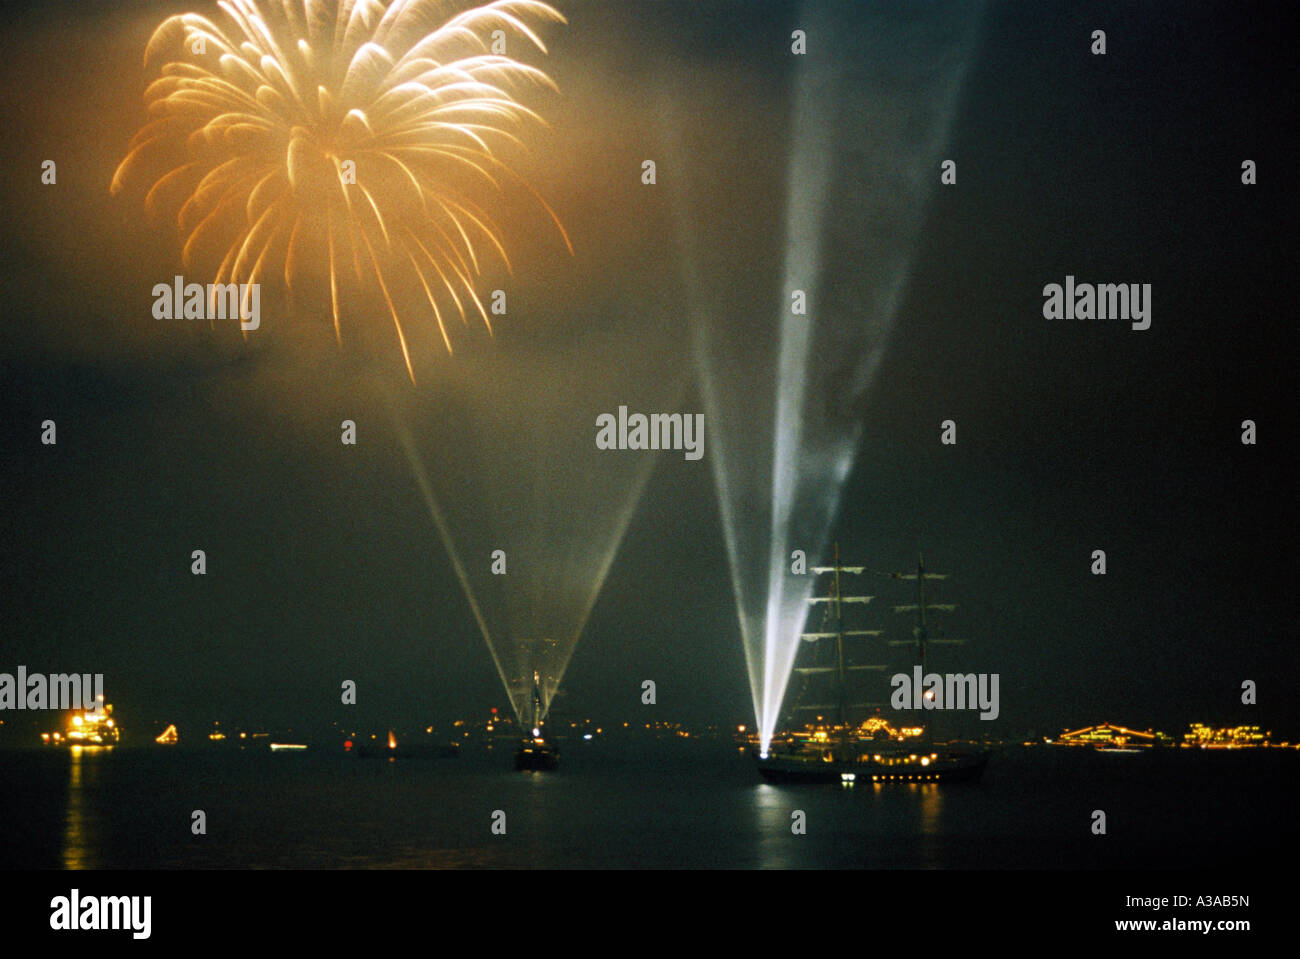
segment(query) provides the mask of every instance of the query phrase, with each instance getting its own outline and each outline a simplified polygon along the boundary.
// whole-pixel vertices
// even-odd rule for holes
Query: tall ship
[[[533,679],[531,735],[525,735],[515,753],[515,769],[523,771],[550,771],[558,768],[559,756],[558,746],[549,741],[544,733],[544,725],[539,673],[534,670]]]
[[[794,670],[793,726],[802,715],[812,717],[797,730],[774,738],[768,754],[753,753],[758,770],[766,781],[784,784],[878,782],[953,782],[978,780],[987,764],[990,751],[977,747],[935,742],[930,726],[893,728],[880,714],[883,702],[855,701],[851,693],[863,685],[852,680],[864,674],[886,670],[886,665],[866,662],[868,641],[883,634],[883,629],[845,629],[844,606],[869,604],[873,596],[843,594],[846,578],[865,576],[866,567],[841,565],[837,543],[833,551],[834,565],[812,568],[815,575],[828,577],[825,594],[809,597],[810,606],[822,609],[821,629],[801,634],[802,648]],[[944,574],[926,572],[922,555],[914,572],[883,574],[892,579],[917,582],[917,603],[894,606],[894,612],[915,617],[912,640],[892,640],[889,645],[913,647],[923,675],[930,644],[959,644],[963,641],[930,636],[930,613],[956,609],[953,605],[932,603],[926,595],[926,582],[946,578]]]

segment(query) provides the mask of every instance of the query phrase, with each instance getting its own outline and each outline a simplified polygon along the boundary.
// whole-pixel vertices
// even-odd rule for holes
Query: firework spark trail
[[[157,28],[145,48],[145,67],[170,54],[144,95],[151,119],[135,136],[113,179],[110,192],[119,193],[139,169],[164,159],[177,164],[151,184],[144,203],[151,214],[174,207],[186,268],[206,249],[222,254],[215,283],[255,283],[275,264],[289,289],[309,261],[319,261],[328,273],[335,336],[341,341],[340,270],[350,263],[357,282],[374,279],[392,318],[409,374],[414,381],[407,333],[392,294],[395,277],[414,276],[429,305],[442,342],[450,353],[445,296],[466,325],[468,306],[491,326],[474,286],[484,252],[493,251],[511,269],[500,229],[462,180],[501,192],[503,177],[524,187],[550,215],[571,253],[570,240],[551,207],[497,155],[505,147],[525,148],[517,132],[527,121],[545,122],[513,95],[522,87],[556,88],[545,72],[491,51],[484,38],[496,31],[516,33],[545,53],[546,46],[525,20],[566,22],[557,10],[537,0],[500,0],[447,17],[442,0],[283,0],[279,3],[221,0],[228,27],[191,12],[170,17]]]

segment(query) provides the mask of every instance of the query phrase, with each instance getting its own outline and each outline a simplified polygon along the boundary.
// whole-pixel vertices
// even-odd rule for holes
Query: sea
[[[314,748],[289,752],[152,747],[73,754],[63,749],[19,749],[0,752],[0,868],[61,870],[360,869],[1117,869],[1250,868],[1273,856],[1292,862],[1298,830],[1292,809],[1300,752],[1286,750],[1099,753],[1084,749],[1007,747],[997,752],[977,784],[878,784],[779,786],[763,783],[745,753],[727,743],[654,743],[634,748],[584,741],[566,748],[556,772],[515,772],[510,750],[470,752],[457,758],[365,758]]]

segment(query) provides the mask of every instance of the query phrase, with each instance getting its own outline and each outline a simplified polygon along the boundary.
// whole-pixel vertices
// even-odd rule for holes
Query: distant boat
[[[515,769],[522,771],[551,771],[558,768],[559,756],[558,749],[546,742],[540,737],[525,737],[515,753]]]
[[[835,677],[835,702],[794,707],[798,710],[837,710],[837,722],[829,727],[804,727],[812,734],[784,750],[773,750],[767,756],[752,752],[759,774],[768,782],[786,784],[839,783],[954,782],[979,780],[990,757],[989,749],[929,743],[918,735],[912,742],[897,736],[878,715],[856,726],[849,721],[850,710],[880,704],[849,702],[847,676],[851,673],[885,669],[883,665],[850,664],[846,655],[845,637],[878,637],[883,630],[844,629],[842,609],[844,603],[868,604],[872,596],[842,596],[841,579],[846,575],[861,575],[866,568],[841,566],[836,543],[833,566],[813,568],[814,574],[833,574],[827,595],[809,598],[810,604],[827,604],[822,631],[802,634],[801,639],[813,644],[814,654],[822,643],[835,641],[833,665],[796,666],[794,672],[804,677],[805,689],[818,677]],[[930,640],[926,613],[933,609],[952,610],[953,606],[926,602],[925,581],[946,578],[941,574],[927,573],[920,558],[916,572],[889,574],[895,579],[918,581],[918,604],[894,607],[896,612],[917,612],[917,625],[913,631],[920,663],[924,672],[927,642],[956,643],[960,640]],[[907,645],[910,641],[898,641],[892,645]],[[881,735],[892,737],[887,741],[878,741]]]
[[[95,709],[75,711],[70,717],[65,732],[43,733],[41,737],[44,744],[58,746],[111,747],[120,741],[120,729],[112,718],[112,705],[103,703],[103,696],[98,696]]]
[[[555,744],[548,742],[542,734],[543,724],[539,673],[534,670],[533,715],[532,734],[523,738],[515,754],[514,764],[517,771],[552,771],[558,768],[559,758],[558,748]]]
[[[354,744],[349,740],[344,743],[344,750],[360,758],[371,758],[382,757],[406,759],[428,759],[457,758],[460,754],[459,744],[418,741],[414,743],[400,743],[391,730],[383,746],[365,742]]]

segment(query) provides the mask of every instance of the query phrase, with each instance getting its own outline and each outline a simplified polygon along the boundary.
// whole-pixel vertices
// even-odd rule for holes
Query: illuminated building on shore
[[[1192,723],[1183,738],[1185,745],[1202,748],[1234,748],[1268,746],[1272,732],[1262,731],[1257,725],[1213,728],[1201,723]]]
[[[1151,730],[1140,731],[1107,722],[1064,732],[1055,740],[1056,745],[1122,748],[1138,748],[1169,745],[1175,744],[1173,738],[1162,732]]]
[[[857,731],[862,738],[885,739],[903,741],[913,738],[919,738],[924,732],[924,726],[908,726],[895,729],[884,719],[878,716],[873,716],[858,727]]]

